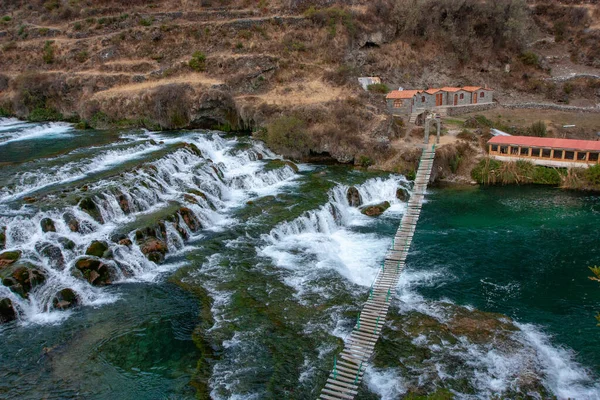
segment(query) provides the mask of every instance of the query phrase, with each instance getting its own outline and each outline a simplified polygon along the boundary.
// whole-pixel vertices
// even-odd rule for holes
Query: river
[[[35,124],[0,118],[0,228],[5,236],[2,252],[17,252],[19,259],[0,268],[4,284],[0,286],[0,299],[10,299],[16,319],[0,325],[0,398],[59,398],[180,399],[207,396],[217,399],[315,399],[362,306],[407,204],[397,197],[397,189],[412,187],[403,176],[335,166],[289,165],[253,139],[216,132],[80,131],[65,123]],[[600,196],[542,187],[430,188],[387,324],[359,392],[360,399],[397,399],[406,395],[449,394],[462,399],[505,397],[600,399],[600,345],[595,317],[600,310],[600,286],[588,279],[588,265],[600,264]],[[355,185],[365,205],[389,200],[391,207],[376,219],[347,204],[346,191]]]

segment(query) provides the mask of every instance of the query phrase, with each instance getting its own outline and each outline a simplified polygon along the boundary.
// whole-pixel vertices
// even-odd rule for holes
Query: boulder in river
[[[373,217],[378,216],[380,215],[390,207],[390,204],[387,200],[383,202],[375,205],[367,206],[361,209],[361,213],[365,215]]]
[[[8,251],[1,253],[0,254],[0,268],[10,265],[14,263],[19,259],[21,255],[21,251],[17,250],[18,251]]]
[[[202,226],[200,222],[192,210],[186,207],[183,207],[179,209],[179,213],[188,227],[194,232],[195,232],[202,228]]]
[[[13,292],[24,298],[28,298],[28,293],[34,288],[44,282],[46,278],[43,272],[33,265],[29,263],[17,263],[0,269],[0,278],[2,278],[2,284],[7,287]]]
[[[106,252],[109,250],[109,245],[105,242],[96,240],[91,242],[91,243],[88,247],[85,254],[91,256],[100,257],[104,257]]]
[[[43,218],[40,222],[41,228],[44,233],[49,232],[56,232],[56,230],[54,222],[51,218]]]
[[[79,304],[80,300],[78,295],[70,288],[66,288],[58,292],[53,299],[52,303],[54,308],[60,310],[65,310],[75,306]]]
[[[76,276],[80,275],[90,283],[95,286],[102,286],[111,284],[113,278],[111,269],[108,265],[97,259],[86,257],[78,260],[75,264],[75,269],[72,273]]]
[[[74,250],[76,246],[76,244],[71,240],[65,237],[59,237],[58,240],[58,242],[62,245],[64,249],[69,250]]]
[[[65,262],[64,257],[60,248],[52,243],[46,242],[40,242],[35,245],[36,251],[52,265],[57,268],[62,269],[64,268]]]
[[[131,211],[129,202],[127,198],[124,194],[121,193],[116,197],[120,208],[125,214],[129,214]]]
[[[4,249],[5,248],[6,236],[6,227],[2,226],[4,227],[0,227],[0,250]]]
[[[80,201],[79,206],[82,210],[88,214],[94,219],[101,224],[104,223],[101,213],[92,199],[88,197],[89,198],[85,198]]]
[[[9,322],[16,319],[16,314],[11,300],[7,298],[2,298],[0,301],[0,324]]]
[[[396,198],[400,200],[400,201],[407,202],[409,199],[409,193],[407,189],[403,188],[398,188],[396,191]]]
[[[157,238],[149,237],[144,240],[140,245],[140,248],[143,254],[151,261],[156,263],[160,263],[164,261],[165,255],[168,251],[168,248],[165,242]]]
[[[351,207],[358,207],[362,205],[362,198],[359,191],[358,190],[355,186],[352,186],[348,188],[346,196],[348,202]]]
[[[63,216],[64,221],[72,232],[79,232],[79,222],[75,216],[73,214],[69,213],[65,213]]]

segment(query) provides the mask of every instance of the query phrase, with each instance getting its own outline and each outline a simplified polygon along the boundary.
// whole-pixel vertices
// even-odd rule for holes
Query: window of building
[[[597,162],[599,158],[599,153],[590,152],[589,155],[589,159],[587,160]]]
[[[585,152],[578,152],[577,155],[577,160],[581,161],[585,161],[586,159],[586,157],[587,153]]]
[[[540,157],[540,153],[541,149],[537,148],[532,148],[532,152],[531,156],[534,157]]]
[[[401,108],[403,104],[403,101],[399,99],[395,99],[397,100],[394,100],[394,108]]]
[[[500,146],[500,153],[503,154],[508,154],[508,146]]]
[[[521,147],[520,151],[520,155],[523,156],[528,156],[529,154],[529,148],[527,147]]]
[[[425,96],[422,96],[421,100],[424,104],[425,100]]]
[[[518,155],[519,153],[519,147],[515,146],[512,146],[511,149],[511,154],[514,155]]]
[[[498,145],[492,145],[491,147],[491,151],[494,152],[498,152]]]
[[[485,94],[484,92],[480,92],[480,98],[483,98]]]
[[[565,157],[563,157],[567,160],[574,160],[574,152],[572,151],[566,151],[565,153]]]
[[[553,158],[556,159],[562,159],[563,155],[563,150],[554,150],[554,153]]]
[[[462,93],[461,92],[460,97],[461,100],[464,99],[464,93]]]
[[[545,158],[550,158],[551,154],[551,149],[542,149],[542,157]]]

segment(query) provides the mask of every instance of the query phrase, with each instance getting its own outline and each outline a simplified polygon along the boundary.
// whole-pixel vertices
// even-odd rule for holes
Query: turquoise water
[[[309,399],[317,396],[366,296],[404,211],[405,203],[396,198],[396,190],[412,185],[401,176],[367,172],[346,167],[300,165],[297,174],[259,143],[207,131],[162,133],[75,131],[68,125],[29,124],[5,120],[0,123],[0,228],[7,227],[6,250],[17,249],[48,278],[24,299],[0,284],[0,298],[10,298],[17,309],[17,320],[0,326],[0,398],[158,398]],[[600,196],[539,187],[431,188],[384,333],[357,397],[363,399],[398,399],[410,393],[424,396],[445,388],[461,399],[504,397],[599,399],[600,347],[594,315],[600,311],[600,286],[589,280],[587,266],[600,263]],[[92,240],[105,240],[113,253],[101,257],[116,273],[111,286],[93,286],[70,272]],[[370,219],[348,204],[345,191],[354,184],[366,205],[388,200],[393,204],[382,216]],[[164,261],[156,264],[145,257],[135,231],[149,231],[168,246]],[[80,297],[80,305],[64,312],[53,308],[53,294],[67,286]],[[78,206],[82,198],[91,198],[104,220],[98,222]],[[44,253],[40,244],[53,244],[63,257],[62,263]],[[73,233],[63,220],[67,214],[73,215],[83,228]],[[183,216],[195,216],[202,228],[193,231],[183,223]],[[57,232],[41,232],[40,220],[51,217]],[[133,242],[129,245],[119,244],[123,234]]]

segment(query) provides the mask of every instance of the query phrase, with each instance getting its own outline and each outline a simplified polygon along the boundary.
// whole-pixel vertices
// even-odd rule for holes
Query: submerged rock
[[[6,227],[2,226],[4,227],[0,227],[0,250],[1,250],[5,248],[6,238]]]
[[[398,188],[396,191],[396,198],[404,202],[406,202],[409,200],[410,196],[408,190],[404,188]]]
[[[18,251],[9,251],[2,253],[0,253],[0,268],[10,265],[17,261],[20,257],[21,255],[21,251],[17,250]]]
[[[92,199],[88,197],[81,200],[79,204],[80,209],[81,209],[89,215],[95,220],[100,223],[104,223],[102,216],[96,205]]]
[[[0,301],[0,323],[6,323],[12,321],[16,319],[16,314],[11,300],[7,298],[2,298]]]
[[[64,257],[60,248],[52,243],[46,242],[36,243],[35,247],[36,251],[43,257],[47,259],[50,264],[60,269],[64,269],[65,262]]]
[[[91,242],[91,243],[86,250],[86,255],[88,255],[98,257],[104,257],[106,252],[110,249],[107,243],[102,241],[96,241],[96,240]]]
[[[350,206],[354,207],[358,207],[362,205],[362,198],[357,188],[353,186],[352,186],[348,188],[346,196],[348,202]]]
[[[111,268],[98,259],[85,257],[78,260],[75,264],[75,270],[73,271],[73,275],[82,277],[94,286],[102,286],[111,284],[113,279],[113,274]]]
[[[55,309],[64,310],[77,306],[80,302],[79,296],[70,288],[66,288],[58,292],[55,296],[52,301],[53,306]]]
[[[74,250],[76,246],[76,244],[71,240],[65,237],[59,237],[58,240],[58,242],[62,245],[64,249],[69,250]]]
[[[388,201],[384,201],[384,202],[374,205],[370,206],[367,206],[361,209],[361,213],[365,215],[373,217],[381,215],[384,211],[385,211],[391,206],[389,202]]]
[[[40,222],[40,224],[41,228],[44,233],[49,232],[56,232],[56,230],[54,222],[51,218],[43,218]]]
[[[7,287],[13,292],[24,298],[28,298],[28,293],[34,288],[44,282],[46,278],[43,272],[33,265],[29,263],[18,263],[2,268],[0,271],[0,278],[2,278],[2,284]]]

